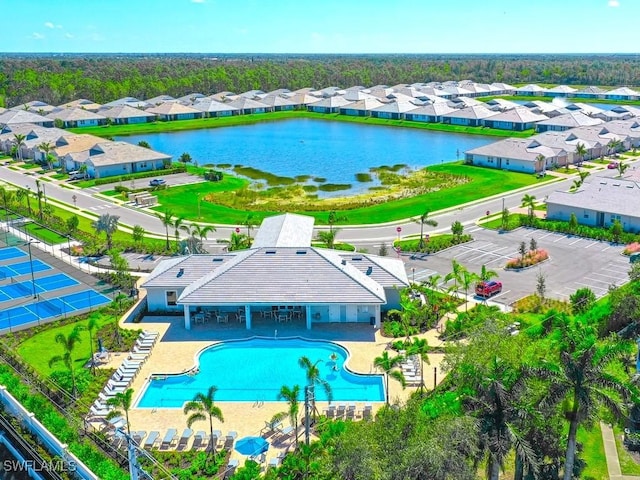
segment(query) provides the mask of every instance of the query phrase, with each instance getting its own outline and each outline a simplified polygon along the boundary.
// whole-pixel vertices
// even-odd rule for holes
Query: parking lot
[[[409,254],[403,255],[409,277],[421,282],[434,274],[445,275],[451,272],[452,260],[455,260],[473,272],[479,273],[482,265],[498,273],[498,278],[503,284],[502,293],[493,297],[493,301],[508,305],[521,298],[535,292],[539,272],[545,276],[548,297],[566,300],[579,288],[588,287],[599,297],[605,295],[610,285],[620,285],[628,281],[629,259],[621,255],[623,246],[573,236],[526,228],[521,228],[511,232],[501,233],[473,226],[465,231],[474,237],[474,241],[448,249],[433,255],[413,257]],[[529,246],[530,238],[535,238],[539,247],[548,251],[550,259],[535,267],[517,272],[503,270],[504,266],[509,259],[518,257],[519,244],[523,241]]]
[[[202,177],[185,173],[180,173],[168,175],[163,175],[160,169],[156,177],[149,177],[126,181],[121,183],[124,186],[134,189],[149,187],[150,183],[153,179],[164,179],[167,186],[173,186],[186,185],[196,183],[200,183],[204,181]],[[88,188],[87,190],[93,192],[100,192],[112,190],[120,183],[115,182],[103,185],[100,185]]]

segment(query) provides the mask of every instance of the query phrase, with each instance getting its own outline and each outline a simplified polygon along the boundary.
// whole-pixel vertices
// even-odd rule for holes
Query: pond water
[[[250,125],[120,137],[115,138],[135,144],[142,140],[148,141],[153,149],[171,155],[176,159],[185,151],[201,165],[210,164],[244,165],[284,177],[307,175],[324,178],[328,184],[352,184],[349,194],[362,191],[377,184],[375,180],[368,182],[358,182],[355,175],[359,173],[368,173],[371,167],[388,166],[403,164],[413,168],[422,167],[464,158],[464,151],[494,142],[497,138],[478,135],[466,135],[454,133],[310,119],[291,119]]]

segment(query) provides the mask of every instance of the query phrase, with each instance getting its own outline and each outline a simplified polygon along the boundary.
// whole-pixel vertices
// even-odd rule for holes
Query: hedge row
[[[178,165],[171,168],[137,173],[111,177],[99,178],[94,180],[94,186],[102,185],[112,183],[121,182],[143,178],[155,177],[159,175],[166,175],[186,172],[186,167]]]

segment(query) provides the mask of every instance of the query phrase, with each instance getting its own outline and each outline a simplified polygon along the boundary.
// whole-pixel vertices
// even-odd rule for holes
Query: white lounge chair
[[[208,445],[208,435],[203,431],[198,431],[194,436],[194,441],[192,447],[192,449],[202,449],[207,447]]]
[[[170,448],[173,444],[178,439],[177,434],[177,430],[172,428],[168,429],[161,443],[160,448]]]
[[[159,438],[160,434],[158,431],[151,431],[148,436],[145,440],[143,446],[146,449],[152,449],[155,445]]]
[[[185,450],[187,446],[189,440],[193,434],[192,430],[188,428],[187,428],[185,429],[184,429],[182,434],[179,439],[177,444],[176,449],[181,450]]]
[[[237,432],[233,431],[230,431],[225,438],[224,448],[228,450],[230,450],[233,448],[235,441],[237,437]]]

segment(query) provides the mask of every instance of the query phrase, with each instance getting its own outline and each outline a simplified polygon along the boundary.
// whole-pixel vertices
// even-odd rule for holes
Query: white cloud
[[[75,36],[70,33],[65,33],[65,38],[71,39],[74,38],[74,37]]]
[[[31,37],[33,39],[37,40],[41,40],[45,38],[46,37],[42,34],[37,32],[34,32]]]
[[[611,7],[619,7],[620,5],[619,1],[617,0],[609,0],[608,2],[608,6]]]
[[[205,0],[191,0],[193,4],[194,3],[198,3],[200,4],[205,3]]]
[[[45,21],[44,26],[51,29],[55,28],[55,25],[51,22],[46,22]]]

